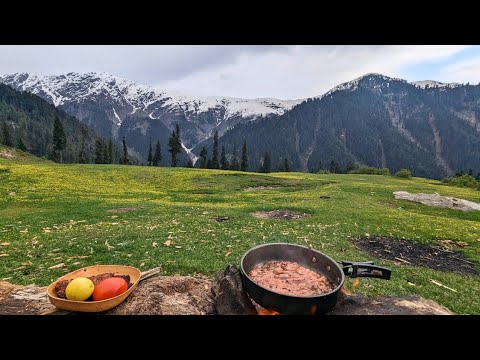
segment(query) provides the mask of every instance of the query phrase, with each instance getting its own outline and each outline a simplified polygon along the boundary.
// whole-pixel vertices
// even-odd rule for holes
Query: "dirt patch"
[[[443,246],[445,240],[439,241],[439,246],[420,244],[415,241],[382,237],[370,237],[355,240],[355,245],[359,248],[378,258],[394,261],[400,264],[425,267],[442,271],[450,271],[462,274],[475,275],[480,274],[476,267],[475,263],[471,262],[462,252],[455,250],[450,246]],[[463,245],[463,242],[458,242]],[[453,241],[447,243],[449,244],[453,242]]]
[[[378,203],[383,206],[392,207],[397,207],[397,205],[391,202],[385,202],[379,201]]]
[[[218,222],[224,222],[230,220],[230,218],[226,216],[218,216],[220,217],[215,217],[214,220]]]
[[[245,191],[250,191],[265,190],[269,190],[281,188],[283,186],[277,185],[275,186],[263,186],[249,187],[242,189]]]
[[[107,212],[118,213],[122,213],[126,212],[135,211],[139,209],[137,208],[115,208],[117,209],[112,209],[107,211]]]
[[[470,201],[456,198],[452,197],[442,196],[436,193],[432,194],[428,194],[420,193],[415,194],[403,191],[398,191],[393,193],[394,197],[398,199],[406,200],[420,203],[431,206],[441,207],[464,211],[480,211],[480,204]]]
[[[292,210],[275,210],[271,211],[261,211],[253,212],[252,215],[257,218],[260,219],[274,219],[291,220],[295,220],[308,217],[311,216],[310,214],[291,211]]]
[[[20,158],[20,157],[16,155],[14,151],[11,151],[3,149],[4,150],[0,150],[0,158],[8,159],[13,160],[19,160]]]
[[[193,195],[211,195],[216,193],[212,190],[197,190],[192,192]]]

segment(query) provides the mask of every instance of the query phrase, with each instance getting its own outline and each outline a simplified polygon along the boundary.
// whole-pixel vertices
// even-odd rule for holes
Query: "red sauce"
[[[315,271],[309,269],[295,262],[285,261],[271,261],[255,266],[248,274],[252,280],[263,287],[280,294],[296,296],[314,296],[330,292],[336,287],[327,277]]]

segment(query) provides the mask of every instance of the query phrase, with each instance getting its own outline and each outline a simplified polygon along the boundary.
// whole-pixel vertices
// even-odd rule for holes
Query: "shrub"
[[[383,169],[379,169],[379,175],[383,175],[390,176],[391,174],[389,169],[387,168],[381,168]]]
[[[381,175],[390,175],[390,170],[387,168],[380,169],[378,168],[366,166],[362,166],[360,167],[349,172],[349,173],[354,174],[362,174]]]
[[[407,169],[402,169],[395,173],[396,178],[397,177],[404,178],[411,178],[411,171]]]
[[[330,171],[322,169],[318,171],[318,174],[330,174]]]
[[[463,176],[453,177],[446,177],[441,181],[447,185],[461,187],[467,187],[471,188],[478,189],[480,190],[480,181],[476,180],[473,176],[467,175],[461,175]]]

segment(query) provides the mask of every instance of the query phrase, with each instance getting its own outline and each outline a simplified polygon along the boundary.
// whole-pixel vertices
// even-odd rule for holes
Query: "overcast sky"
[[[304,98],[323,94],[336,85],[371,72],[381,73],[393,77],[399,77],[409,81],[426,80],[436,80],[444,82],[480,83],[480,46],[449,45],[383,46],[338,45],[296,46],[243,45],[185,46],[78,46],[28,46],[0,46],[0,75],[18,72],[31,72],[41,75],[61,74],[71,72],[103,71],[162,89],[176,90],[194,95],[219,95],[250,98],[263,97],[272,97],[284,99]]]

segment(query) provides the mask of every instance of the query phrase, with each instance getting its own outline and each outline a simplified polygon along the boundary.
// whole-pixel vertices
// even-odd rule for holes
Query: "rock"
[[[462,199],[453,198],[453,197],[442,196],[437,193],[432,194],[416,193],[418,194],[411,193],[404,191],[397,191],[392,193],[396,199],[406,200],[420,203],[431,206],[441,207],[464,211],[473,211],[477,210],[480,211],[480,204],[478,203]]]

